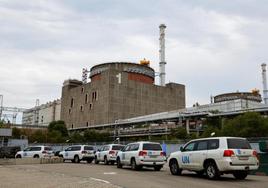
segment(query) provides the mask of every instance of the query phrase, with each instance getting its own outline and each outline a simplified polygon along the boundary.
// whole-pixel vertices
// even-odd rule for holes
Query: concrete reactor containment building
[[[90,73],[91,81],[88,83],[76,80],[66,80],[63,85],[62,91],[61,112],[61,119],[65,121],[67,128],[72,128],[89,127],[95,125],[114,123],[118,120],[161,112],[175,110],[185,108],[185,86],[177,83],[169,83],[162,86],[155,85],[155,71],[149,66],[149,62],[145,61],[141,61],[141,63],[116,62],[100,64],[91,68]]]

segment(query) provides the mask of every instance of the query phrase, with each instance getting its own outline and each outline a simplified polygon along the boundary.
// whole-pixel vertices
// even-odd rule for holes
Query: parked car
[[[18,146],[3,146],[5,147],[0,147],[0,158],[15,158],[16,153],[22,149]]]
[[[201,175],[205,173],[208,179],[215,179],[219,178],[223,174],[232,173],[236,179],[245,179],[247,176],[249,171],[253,170],[257,170],[259,166],[259,162],[256,151],[252,149],[249,143],[245,138],[229,137],[213,137],[207,138],[193,140],[187,143],[182,147],[180,151],[175,152],[170,155],[168,162],[170,169],[171,174],[176,175],[180,175],[183,170],[190,170],[195,172]]]
[[[15,158],[23,158],[27,157],[40,158],[50,157],[54,156],[54,154],[52,148],[48,146],[31,146],[29,147],[28,147],[23,150],[16,153]]]
[[[60,157],[63,157],[64,160],[70,160],[73,162],[78,163],[81,161],[86,161],[89,163],[91,163],[94,159],[95,155],[95,151],[94,146],[88,145],[74,145],[67,148],[63,151],[62,150],[59,154]]]
[[[162,147],[159,143],[149,142],[138,142],[134,143],[131,143],[125,146],[122,150],[118,152],[117,157],[117,167],[121,169],[124,165],[129,166],[134,170],[139,170],[144,166],[149,167],[153,167],[156,171],[160,171],[163,166],[165,163],[166,158],[165,156],[165,152],[162,151]]]
[[[104,164],[109,165],[107,164],[111,164],[113,165],[116,161],[116,156],[119,150],[121,150],[124,146],[125,145],[115,144],[108,144],[110,145],[105,145],[103,146],[96,152],[95,157],[95,163],[98,164],[100,162],[104,162]]]

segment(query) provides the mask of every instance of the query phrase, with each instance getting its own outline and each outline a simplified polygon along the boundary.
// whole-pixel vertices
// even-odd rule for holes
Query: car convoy
[[[160,144],[155,142],[136,142],[125,145],[117,144],[111,144],[102,146],[97,149],[93,146],[89,145],[73,145],[58,153],[58,156],[63,158],[64,161],[69,160],[75,163],[79,163],[81,161],[86,161],[90,163],[94,160],[96,165],[97,163],[102,162],[107,165],[116,163],[118,169],[124,166],[129,166],[134,170],[139,170],[145,167],[150,167],[159,172],[167,161],[168,166],[172,175],[180,175],[183,170],[193,171],[200,175],[205,174],[208,179],[217,179],[224,174],[232,174],[237,179],[245,179],[250,171],[259,169],[259,162],[257,152],[251,148],[250,144],[245,138],[229,137],[211,137],[209,138],[205,138],[192,140],[187,143],[178,151],[171,153],[168,159]],[[45,146],[32,146],[16,153],[15,158],[34,157],[32,158],[52,157],[54,154],[51,147]]]

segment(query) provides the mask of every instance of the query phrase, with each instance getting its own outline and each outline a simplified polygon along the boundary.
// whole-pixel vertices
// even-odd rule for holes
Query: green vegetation
[[[205,124],[206,124],[206,128],[201,136],[204,137],[209,137],[212,132],[216,132],[215,136],[226,136],[247,137],[268,137],[268,119],[255,112],[247,112],[247,113],[237,116],[231,119],[222,118],[218,118],[208,119]]]
[[[67,142],[74,143],[98,142],[111,141],[112,139],[108,132],[100,132],[87,130],[83,134],[79,132],[74,132],[69,135],[65,124],[64,121],[54,121],[49,124],[47,131],[45,128],[44,130],[40,129],[37,130],[24,128],[23,129],[15,128],[12,129],[12,137],[16,139],[24,138],[28,138],[29,142],[32,143],[63,143]]]
[[[215,132],[215,136],[226,136],[249,137],[268,137],[268,118],[260,115],[259,113],[251,112],[246,113],[235,117],[229,118],[215,117],[211,118],[207,118],[203,124],[204,132],[200,135],[193,133],[188,135],[184,127],[179,127],[171,130],[171,135],[149,136],[144,136],[121,139],[123,142],[125,139],[128,141],[151,140],[168,140],[172,141],[177,140],[185,140],[192,139],[200,137],[210,137],[211,133]],[[69,135],[65,123],[62,121],[55,121],[50,123],[47,130],[37,129],[39,130],[30,129],[26,129],[12,128],[13,137],[18,139],[23,138],[28,138],[30,143],[63,143],[67,142],[72,143],[78,143],[101,142],[108,142],[113,140],[114,138],[110,137],[108,130],[96,131],[98,130],[87,130],[83,132],[71,132]],[[0,120],[0,127],[6,127],[5,123]],[[145,125],[141,125],[142,128]]]

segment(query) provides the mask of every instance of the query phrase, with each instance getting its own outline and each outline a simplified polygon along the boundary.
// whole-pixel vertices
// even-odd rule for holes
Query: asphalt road
[[[154,171],[151,169],[144,169],[140,171],[134,171],[127,167],[118,170],[115,166],[99,164],[100,165],[83,163],[78,164],[66,163],[61,163],[59,164],[31,165],[19,165],[1,166],[0,171],[0,181],[3,182],[1,179],[2,173],[4,169],[8,169],[10,171],[18,172],[23,171],[22,176],[26,176],[27,172],[42,173],[43,178],[53,175],[55,181],[58,177],[68,177],[68,180],[73,178],[80,179],[80,183],[83,180],[88,179],[97,181],[104,184],[98,187],[106,186],[104,187],[115,187],[112,185],[115,185],[126,188],[189,188],[187,187],[194,188],[233,188],[231,187],[240,188],[268,188],[268,176],[248,176],[246,180],[236,180],[230,175],[225,175],[219,180],[214,181],[208,180],[204,177],[198,177],[195,173],[185,172],[180,176],[175,176],[171,175],[168,168],[166,167],[159,172]],[[30,184],[32,180],[27,178]],[[14,185],[16,184],[16,180],[14,180]]]

